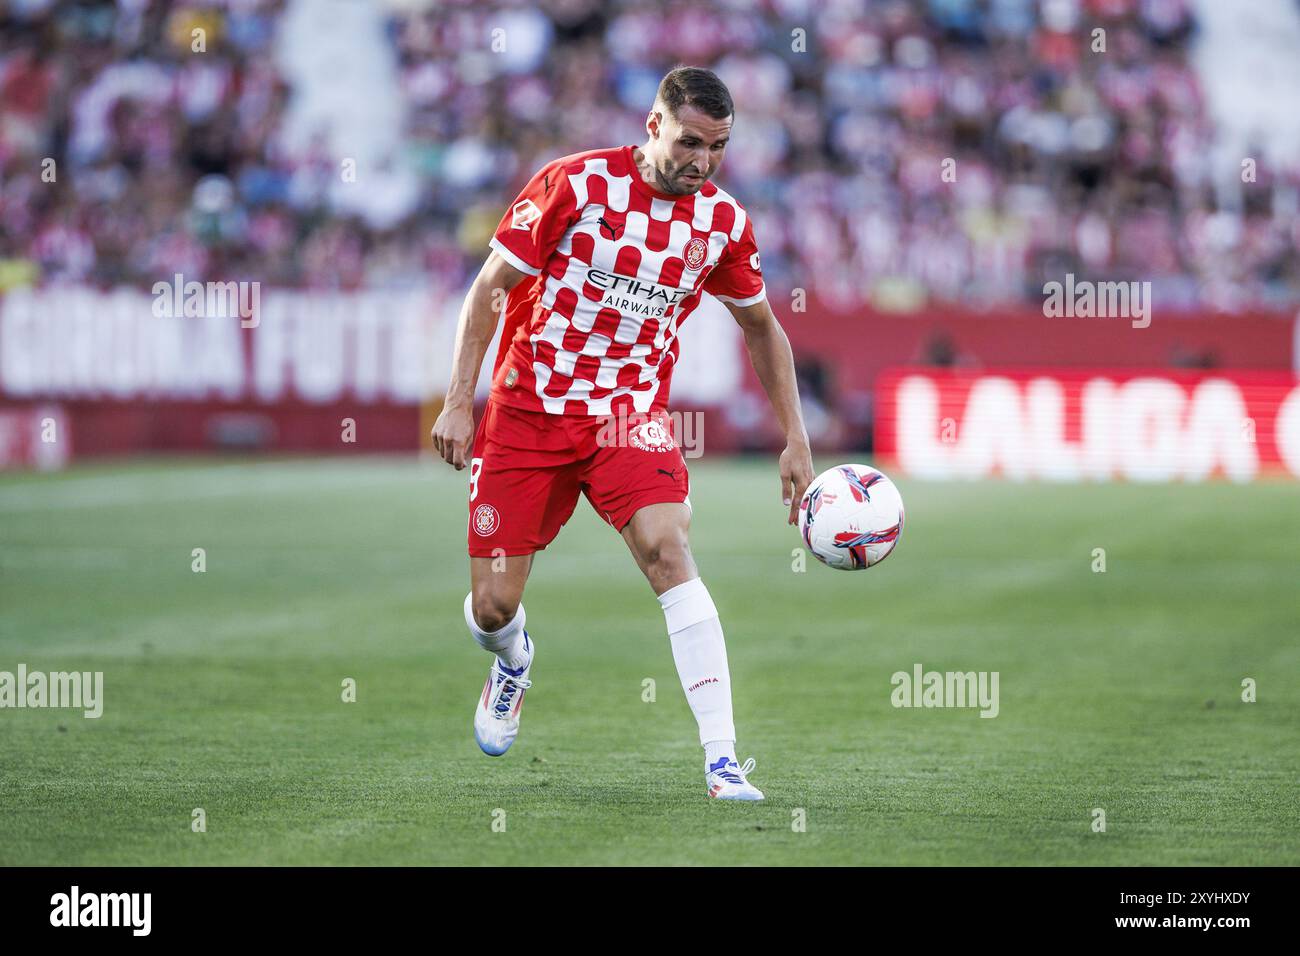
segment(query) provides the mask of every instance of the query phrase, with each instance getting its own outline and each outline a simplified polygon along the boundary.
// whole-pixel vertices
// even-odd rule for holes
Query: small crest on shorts
[[[505,376],[504,385],[507,388],[513,388],[518,378],[518,371],[513,368],[509,368]]]
[[[500,516],[496,509],[490,504],[482,504],[477,507],[473,513],[472,525],[476,534],[486,537],[494,533],[500,525]]]

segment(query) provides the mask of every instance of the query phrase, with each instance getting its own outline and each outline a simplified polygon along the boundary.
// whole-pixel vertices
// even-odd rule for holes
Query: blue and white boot
[[[521,708],[526,690],[532,686],[528,677],[535,649],[525,629],[523,638],[530,654],[528,665],[519,670],[507,668],[495,655],[476,711],[474,721],[474,733],[476,741],[483,752],[492,756],[502,756],[510,747],[518,734]]]
[[[706,774],[706,784],[709,798],[727,800],[750,801],[763,801],[764,794],[746,780],[747,775],[755,769],[756,764],[752,757],[747,759],[742,767],[735,762],[724,757],[710,765]]]

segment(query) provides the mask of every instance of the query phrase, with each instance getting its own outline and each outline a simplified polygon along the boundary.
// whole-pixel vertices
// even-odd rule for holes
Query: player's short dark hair
[[[694,67],[678,67],[664,76],[658,88],[657,99],[663,102],[674,118],[678,117],[680,108],[684,105],[690,105],[717,120],[734,115],[734,104],[729,90],[717,75],[706,69]]]

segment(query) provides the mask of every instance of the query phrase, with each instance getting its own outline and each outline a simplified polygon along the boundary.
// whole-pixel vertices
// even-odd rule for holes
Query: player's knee
[[[480,629],[490,632],[499,630],[513,620],[517,612],[519,604],[519,599],[487,591],[473,595],[472,607],[475,620]]]
[[[653,580],[679,579],[688,576],[694,566],[685,534],[675,532],[651,542],[645,552],[645,562],[647,575]]]

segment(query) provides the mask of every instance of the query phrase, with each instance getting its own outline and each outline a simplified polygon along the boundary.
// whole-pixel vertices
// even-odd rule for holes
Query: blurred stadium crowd
[[[1211,160],[1215,132],[1190,54],[1198,30],[1190,0],[804,0],[464,2],[377,1],[403,123],[400,162],[418,185],[399,215],[377,219],[333,202],[341,156],[322,138],[305,147],[281,136],[298,90],[285,72],[280,25],[295,12],[328,17],[330,0],[117,0],[10,0],[0,18],[0,288],[61,281],[148,286],[175,273],[322,289],[437,281],[458,289],[477,269],[500,213],[531,172],[552,157],[593,147],[644,141],[643,120],[662,72],[679,63],[710,66],[729,82],[739,114],[720,180],[754,215],[769,287],[813,289],[824,300],[905,308],[926,302],[1040,302],[1043,282],[1062,274],[1153,281],[1164,303],[1232,309],[1300,302],[1300,218],[1295,214],[1300,162],[1261,164],[1257,182],[1226,193]],[[1105,53],[1091,51],[1096,27],[1105,29]],[[193,52],[195,28],[204,30],[204,52]],[[956,180],[940,175],[948,158]]]

